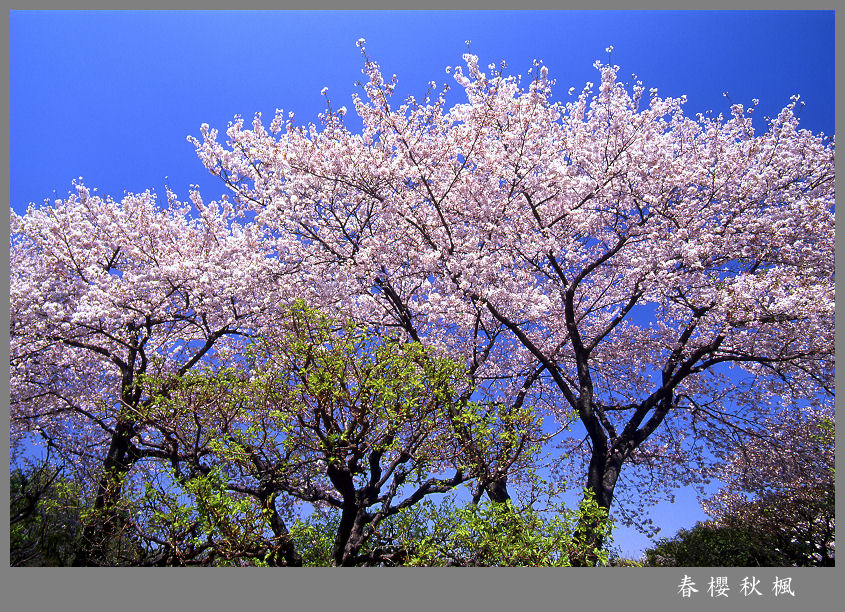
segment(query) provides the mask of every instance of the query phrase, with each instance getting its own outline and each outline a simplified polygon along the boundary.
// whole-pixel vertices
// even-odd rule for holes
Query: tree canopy
[[[543,456],[560,477],[583,486],[599,506],[647,529],[642,507],[682,485],[706,482],[726,457],[726,449],[751,444],[776,411],[825,410],[834,396],[834,140],[799,128],[797,95],[759,134],[753,124],[754,105],[731,104],[730,115],[686,117],[683,98],[661,97],[638,81],[624,83],[618,66],[595,62],[599,78],[567,103],[555,102],[547,68],[536,62],[527,84],[468,53],[451,74],[465,101],[446,108],[448,85],[394,103],[395,77],[386,80],[360,40],[364,81],[352,104],[364,127],[353,132],[345,124],[346,109],[329,106],[317,125],[299,126],[280,110],[266,128],[259,113],[249,125],[237,116],[222,135],[205,123],[194,143],[201,162],[230,189],[219,201],[205,203],[197,191],[183,204],[168,192],[165,206],[148,192],[113,201],[77,184],[77,194],[11,218],[11,400],[13,444],[34,433],[96,483],[94,507],[106,515],[102,535],[116,532],[123,520],[114,513],[128,480],[146,470],[191,468],[178,486],[213,477],[221,452],[252,484],[219,483],[270,512],[279,498],[338,506],[348,538],[335,540],[334,563],[352,562],[368,528],[410,500],[472,480],[472,498],[507,502],[509,485],[537,454],[541,417],[579,428]],[[290,343],[285,321],[299,299],[353,334],[327,347],[321,325],[309,329],[305,344]],[[586,516],[579,526],[586,556],[573,562],[593,564],[605,538],[603,525]],[[289,462],[312,466],[310,480],[290,480]],[[290,542],[280,514],[270,520],[277,542]],[[92,543],[75,562],[88,565],[99,554]],[[193,396],[198,375],[217,387]],[[394,425],[377,428],[362,412]],[[296,564],[289,546],[278,560]],[[187,406],[192,419],[172,418]],[[418,489],[403,499],[400,485]]]

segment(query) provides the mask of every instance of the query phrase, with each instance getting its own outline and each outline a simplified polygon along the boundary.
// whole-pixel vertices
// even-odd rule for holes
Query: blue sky
[[[12,12],[11,17],[11,205],[20,212],[30,202],[69,192],[73,178],[82,176],[89,185],[117,197],[125,190],[163,189],[165,181],[183,198],[190,184],[199,184],[207,198],[222,191],[221,185],[202,168],[185,136],[198,135],[201,122],[223,129],[236,112],[250,119],[257,110],[270,118],[277,107],[296,112],[299,123],[313,122],[326,103],[319,93],[325,85],[334,104],[349,106],[362,63],[355,41],[366,37],[368,52],[400,80],[399,94],[422,93],[429,81],[452,82],[443,68],[460,63],[467,39],[483,65],[504,59],[513,73],[527,73],[533,59],[542,59],[557,82],[556,93],[565,100],[570,87],[597,80],[592,61],[607,58],[605,47],[614,45],[612,60],[621,66],[621,76],[629,80],[632,73],[665,95],[688,95],[687,112],[728,112],[724,90],[738,103],[760,98],[759,116],[776,114],[794,92],[807,102],[801,120],[809,130],[834,132],[834,12],[535,12],[124,12]]]
[[[807,103],[801,114],[802,126],[815,132],[834,133],[834,12],[641,12],[533,11],[505,12],[33,12],[10,13],[10,200],[12,208],[23,213],[29,203],[67,194],[74,178],[81,177],[100,193],[120,197],[123,191],[163,190],[166,183],[184,200],[190,184],[199,184],[206,200],[221,195],[224,187],[204,170],[185,136],[198,136],[202,122],[223,129],[236,113],[249,119],[258,110],[269,120],[277,107],[297,113],[296,123],[314,122],[326,103],[319,90],[327,86],[333,105],[349,107],[362,64],[355,40],[365,37],[369,54],[380,62],[385,72],[399,75],[399,96],[424,93],[429,81],[452,82],[444,67],[461,63],[467,39],[482,65],[507,61],[509,73],[525,74],[535,58],[543,60],[556,82],[555,94],[564,101],[571,86],[579,91],[586,81],[597,81],[593,60],[607,61],[606,46],[614,45],[612,62],[621,66],[620,76],[630,82],[632,73],[665,96],[687,95],[686,113],[729,112],[725,90],[733,101],[747,105],[758,97],[758,128],[763,128],[762,116],[774,116],[796,92]],[[703,517],[693,493],[683,493],[675,504],[658,508],[654,516],[665,537]],[[619,530],[616,538],[624,553],[635,557],[648,541],[632,532]]]

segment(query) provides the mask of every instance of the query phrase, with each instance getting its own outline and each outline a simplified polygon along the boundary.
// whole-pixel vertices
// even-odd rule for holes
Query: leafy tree
[[[69,483],[60,478],[60,469],[52,468],[46,461],[39,466],[27,469],[15,468],[10,473],[10,566],[53,566],[68,565],[73,558],[79,526],[79,501]]]
[[[328,508],[321,512],[316,512],[305,520],[299,519],[294,522],[291,527],[291,536],[302,557],[304,566],[330,566],[334,564],[334,545],[339,525],[340,516],[338,511]],[[368,556],[373,560],[381,557],[380,551],[374,551]]]
[[[465,481],[476,480],[487,486],[490,467],[507,460],[509,473],[517,473],[537,449],[531,442],[537,425],[530,409],[500,410],[495,406],[462,400],[459,391],[464,382],[463,367],[413,342],[403,343],[375,336],[353,323],[336,325],[331,319],[299,303],[283,319],[275,334],[269,334],[256,343],[249,383],[231,398],[243,427],[233,429],[213,448],[213,460],[222,463],[229,475],[239,481],[238,490],[259,495],[260,489],[319,506],[330,506],[340,512],[332,553],[335,565],[371,564],[373,560],[363,548],[383,520],[419,502],[428,495],[447,492]]]
[[[201,161],[235,193],[237,206],[254,213],[258,222],[274,235],[278,252],[301,265],[305,289],[314,303],[388,332],[394,330],[426,345],[446,348],[453,357],[469,365],[475,388],[512,403],[528,388],[565,422],[574,411],[583,427],[583,440],[572,439],[565,456],[582,458],[572,467],[602,507],[610,509],[622,481],[622,518],[637,522],[643,503],[678,485],[708,480],[713,466],[706,446],[732,446],[736,434],[760,429],[773,401],[805,399],[830,403],[833,394],[834,236],[834,140],[799,129],[797,95],[758,135],[751,121],[754,109],[732,104],[729,116],[684,116],[684,98],[662,98],[638,81],[629,86],[618,80],[619,66],[596,63],[600,76],[596,92],[590,82],[571,103],[554,103],[547,69],[537,63],[527,88],[492,65],[485,73],[472,53],[452,72],[467,101],[446,108],[446,88],[395,104],[396,77],[386,80],[359,40],[364,58],[363,94],[352,101],[364,128],[355,134],[343,123],[347,108],[328,108],[317,125],[298,127],[281,110],[267,128],[257,114],[249,128],[239,116],[227,127],[225,144],[207,124],[194,142]]]
[[[777,550],[776,543],[768,534],[760,532],[748,525],[720,526],[712,522],[698,522],[692,529],[680,529],[675,536],[659,540],[656,545],[645,551],[645,564],[649,566],[715,567],[768,566],[779,566],[786,565],[784,556]]]
[[[501,503],[486,499],[476,503],[448,495],[438,503],[429,498],[412,507],[408,507],[382,521],[368,540],[370,550],[366,565],[475,567],[487,566],[570,566],[572,558],[580,556],[574,535],[579,516],[591,514],[605,525],[609,537],[611,526],[604,511],[595,502],[582,504],[577,512],[558,505],[539,512],[528,499],[521,502],[511,499]],[[334,510],[295,523],[291,530],[309,565],[331,565],[331,536],[339,522],[339,514]],[[608,559],[604,551],[593,551],[600,563],[606,563]]]
[[[447,509],[445,513],[435,513],[435,531],[421,541],[409,563],[413,565],[486,566],[571,566],[573,560],[588,555],[594,557],[597,563],[607,563],[607,553],[599,549],[585,552],[578,549],[585,544],[578,536],[578,523],[586,521],[604,525],[607,531],[602,534],[604,541],[610,532],[606,509],[600,508],[588,494],[577,513],[561,507],[549,518],[527,506],[516,507],[511,500],[503,503],[485,502]]]
[[[716,523],[727,528],[749,529],[769,541],[778,552],[782,565],[814,566],[832,566],[835,562],[835,438],[833,410],[807,410],[800,414],[787,413],[771,420],[769,427],[730,458],[722,477],[728,484],[703,504]]]
[[[295,507],[303,502],[324,513],[333,508],[340,512],[333,536],[332,565],[378,564],[382,553],[368,545],[382,521],[415,505],[429,495],[446,492],[463,482],[475,482],[475,500],[489,487],[491,471],[506,463],[507,474],[517,477],[532,466],[539,442],[538,424],[530,407],[506,409],[499,405],[469,401],[463,367],[417,344],[376,337],[358,324],[340,324],[299,302],[276,319],[276,329],[263,334],[228,363],[220,352],[214,365],[186,372],[173,382],[145,376],[144,383],[155,389],[168,388],[139,409],[135,419],[145,427],[146,462],[136,465],[135,477],[124,485],[124,498],[134,500],[128,525],[149,545],[143,564],[249,564],[294,565],[311,562],[299,552],[304,526]]]
[[[67,471],[53,462],[48,454],[47,458],[37,463],[25,462],[24,466],[15,468],[10,473],[10,566],[70,566],[76,557],[82,540],[84,526],[97,520],[91,496]],[[137,564],[144,552],[141,543],[129,532],[115,534],[103,548],[102,562],[111,565]],[[124,521],[128,515],[122,508],[117,515]]]

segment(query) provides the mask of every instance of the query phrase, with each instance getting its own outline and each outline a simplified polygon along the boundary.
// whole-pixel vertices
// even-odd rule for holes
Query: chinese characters
[[[731,590],[727,576],[715,577],[711,575],[706,592],[711,598],[728,597]],[[742,579],[739,590],[743,597],[764,597],[763,593],[758,588],[762,581],[755,576],[747,576]],[[771,591],[774,597],[787,596],[795,597],[797,593],[793,590],[791,577],[780,578],[776,576],[773,582]],[[700,592],[691,576],[685,574],[681,582],[678,586],[678,594],[684,598],[691,598],[693,594]]]

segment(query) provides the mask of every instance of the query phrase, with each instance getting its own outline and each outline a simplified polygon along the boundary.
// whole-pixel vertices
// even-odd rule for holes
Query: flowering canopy
[[[752,124],[753,107],[732,104],[730,117],[684,116],[684,98],[663,98],[637,81],[630,88],[618,79],[619,66],[595,63],[601,79],[595,92],[591,83],[571,103],[553,103],[547,69],[537,63],[527,90],[491,66],[489,76],[470,53],[453,73],[467,100],[446,110],[446,89],[394,105],[395,78],[386,81],[359,41],[365,60],[363,94],[353,99],[364,130],[354,134],[344,126],[345,107],[322,115],[322,126],[297,127],[280,110],[267,130],[257,114],[249,130],[240,117],[228,126],[225,144],[207,124],[194,142],[202,162],[234,191],[239,205],[256,213],[256,222],[272,230],[278,252],[300,265],[312,299],[353,317],[448,350],[467,362],[480,389],[512,400],[531,386],[562,419],[575,410],[586,430],[589,484],[609,506],[623,462],[645,465],[647,478],[672,485],[700,479],[708,457],[699,443],[684,441],[687,434],[711,431],[713,425],[747,428],[773,399],[827,401],[833,392],[834,238],[834,140],[798,128],[797,96],[757,135]]]
[[[226,202],[204,205],[198,193],[192,193],[192,203],[200,213],[197,219],[189,218],[190,205],[181,204],[169,193],[167,208],[162,208],[150,192],[127,196],[119,202],[94,195],[80,184],[75,195],[50,207],[31,208],[24,217],[11,213],[11,379],[13,438],[20,428],[40,429],[48,436],[66,418],[70,427],[62,433],[80,436],[78,451],[98,453],[96,443],[85,438],[107,435],[111,430],[110,419],[120,412],[137,408],[141,390],[137,377],[142,374],[163,377],[184,372],[209,355],[212,346],[226,336],[246,332],[267,296],[257,294],[255,280],[267,276],[266,248],[255,225],[235,224],[232,209]]]
[[[205,205],[196,191],[190,197],[198,216],[168,193],[168,207],[159,207],[151,194],[131,195],[118,202],[93,196],[82,185],[70,199],[11,218],[12,431],[37,430],[60,447],[126,470],[144,442],[144,425],[133,414],[145,400],[138,376],[181,376],[220,350],[236,354],[239,336],[267,333],[294,296],[338,318],[366,324],[378,334],[418,342],[459,361],[467,369],[466,397],[519,409],[527,402],[567,423],[576,414],[585,437],[563,442],[601,507],[610,507],[625,464],[625,478],[645,477],[651,484],[619,489],[639,503],[679,484],[702,481],[726,434],[737,440],[763,422],[772,404],[829,403],[834,395],[834,139],[799,129],[797,95],[759,135],[752,124],[754,106],[731,105],[730,116],[685,116],[683,98],[661,97],[638,81],[629,86],[619,80],[619,66],[595,63],[601,78],[568,103],[554,102],[547,68],[536,62],[527,88],[491,65],[485,74],[473,54],[451,72],[467,101],[446,108],[448,87],[394,104],[395,77],[387,81],[359,41],[364,58],[363,94],[352,99],[363,129],[355,134],[344,125],[346,107],[321,114],[321,125],[298,126],[280,110],[267,128],[257,114],[249,128],[240,116],[228,126],[225,143],[204,123],[201,138],[190,138],[203,164],[230,188],[235,198]],[[488,492],[505,487],[507,469],[489,474]]]
[[[831,408],[800,413],[788,413],[773,416],[767,427],[729,458],[720,477],[727,485],[701,504],[720,525],[742,524],[761,534],[774,539],[788,564],[809,565],[833,565],[835,558],[835,485],[834,412]]]
[[[191,205],[179,203],[169,192],[167,207],[160,206],[150,192],[128,195],[119,202],[94,195],[80,183],[76,194],[40,208],[31,207],[25,216],[11,214],[10,345],[11,436],[14,448],[28,432],[36,432],[90,480],[98,480],[95,507],[108,509],[120,495],[119,483],[139,458],[166,454],[160,440],[150,435],[158,424],[145,418],[145,409],[157,394],[166,394],[174,381],[197,365],[206,363],[242,335],[256,329],[259,313],[264,313],[281,298],[268,288],[259,294],[259,284],[272,276],[276,260],[267,258],[268,250],[257,225],[235,223],[233,208],[225,201],[205,205],[196,191],[190,197],[199,216],[190,218]],[[161,387],[151,391],[146,379],[164,380]]]

